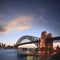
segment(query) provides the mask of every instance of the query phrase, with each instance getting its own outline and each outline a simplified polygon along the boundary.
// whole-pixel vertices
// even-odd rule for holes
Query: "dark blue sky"
[[[42,31],[44,31],[44,30],[48,32],[49,34],[50,32],[53,33],[53,36],[60,36],[60,0],[0,0],[0,34],[1,42],[8,43],[6,42],[10,42],[10,44],[12,44],[16,42],[18,38],[24,35],[31,35],[39,37]],[[7,37],[8,35],[8,39]],[[12,37],[13,35],[13,39]],[[12,39],[9,39],[10,38]]]

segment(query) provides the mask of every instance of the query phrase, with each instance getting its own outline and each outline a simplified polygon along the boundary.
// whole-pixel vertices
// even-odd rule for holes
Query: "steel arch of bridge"
[[[24,36],[23,36],[20,38],[18,40],[16,44],[18,47],[19,43],[20,45],[21,43],[24,39],[27,39],[31,41],[32,43],[32,41],[36,41],[40,39],[37,37],[26,35]],[[33,43],[37,46],[38,46],[38,43]]]

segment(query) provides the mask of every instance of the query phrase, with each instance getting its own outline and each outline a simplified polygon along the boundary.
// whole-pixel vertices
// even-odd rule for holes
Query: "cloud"
[[[0,20],[0,24],[2,21],[3,20]]]
[[[9,32],[13,30],[21,30],[19,31],[24,30],[30,28],[32,26],[29,24],[33,19],[33,17],[31,16],[19,16],[6,22],[2,22],[4,23],[0,26],[0,33],[5,33]]]
[[[0,26],[0,32],[6,31],[4,30],[6,29],[2,26]]]
[[[48,21],[43,18],[43,16],[40,16],[39,19],[41,23],[46,23],[47,25]]]
[[[19,30],[24,30],[30,28],[32,26],[24,25],[22,26],[18,26],[14,29]]]
[[[0,26],[0,33],[7,33],[12,29],[10,27],[6,26]]]
[[[4,16],[0,15],[0,19],[1,18]]]
[[[9,26],[15,26],[19,24],[24,23],[30,22],[33,18],[32,16],[20,16],[18,17],[17,17],[13,19],[6,24]]]
[[[42,11],[43,13],[47,11],[46,9],[42,9]]]

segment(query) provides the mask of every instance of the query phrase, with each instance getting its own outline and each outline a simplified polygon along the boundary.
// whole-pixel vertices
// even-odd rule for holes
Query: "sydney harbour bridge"
[[[40,53],[40,51],[44,51],[40,49],[43,48],[44,48],[45,54],[44,56],[44,60],[47,60],[47,56],[48,56],[47,54],[48,48],[51,48],[53,49],[53,44],[54,40],[56,44],[57,41],[60,42],[60,36],[56,37],[52,37],[52,35],[50,34],[46,35],[46,32],[42,32],[41,37],[41,38],[32,36],[26,35],[21,37],[21,39],[20,37],[16,43],[16,47],[27,44],[32,44],[33,43],[37,46],[38,50],[37,49],[38,53],[38,57],[39,59],[37,60],[39,60],[41,55],[39,55],[43,52]],[[29,39],[29,42],[25,41],[26,42],[21,42],[27,39],[28,41]],[[31,54],[29,53],[28,55],[33,55]],[[35,55],[33,53],[34,57]],[[45,37],[48,36],[47,38]],[[49,50],[50,50],[51,49],[49,49]],[[42,56],[42,58],[43,58],[43,57]],[[50,57],[48,57],[48,58],[49,58]]]
[[[37,37],[26,35],[24,36],[23,36],[20,38],[18,40],[16,44],[17,46],[21,45],[34,43],[37,47],[39,44],[39,38]],[[30,40],[30,42],[26,42],[20,43],[24,40],[25,40],[25,39]]]
[[[28,44],[34,43],[38,48],[39,46],[40,38],[38,37],[26,35],[24,36],[23,36],[17,40],[19,41],[16,42],[16,46],[18,46]],[[44,41],[46,42],[47,45],[47,43],[55,41],[55,42],[59,41],[60,43],[60,36],[56,37],[48,38]],[[21,42],[26,39],[31,41],[29,42]]]

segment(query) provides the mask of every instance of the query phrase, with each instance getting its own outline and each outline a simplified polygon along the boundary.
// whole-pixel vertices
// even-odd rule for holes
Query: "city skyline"
[[[43,31],[47,31],[47,33],[52,33],[54,37],[56,36],[60,36],[60,22],[59,24],[60,20],[60,1],[58,0],[48,0],[50,1],[46,0],[28,0],[30,1],[26,0],[0,0],[0,42],[5,43],[8,45],[12,45],[15,44],[20,37],[25,35],[29,35],[39,37],[41,36],[41,32]]]

